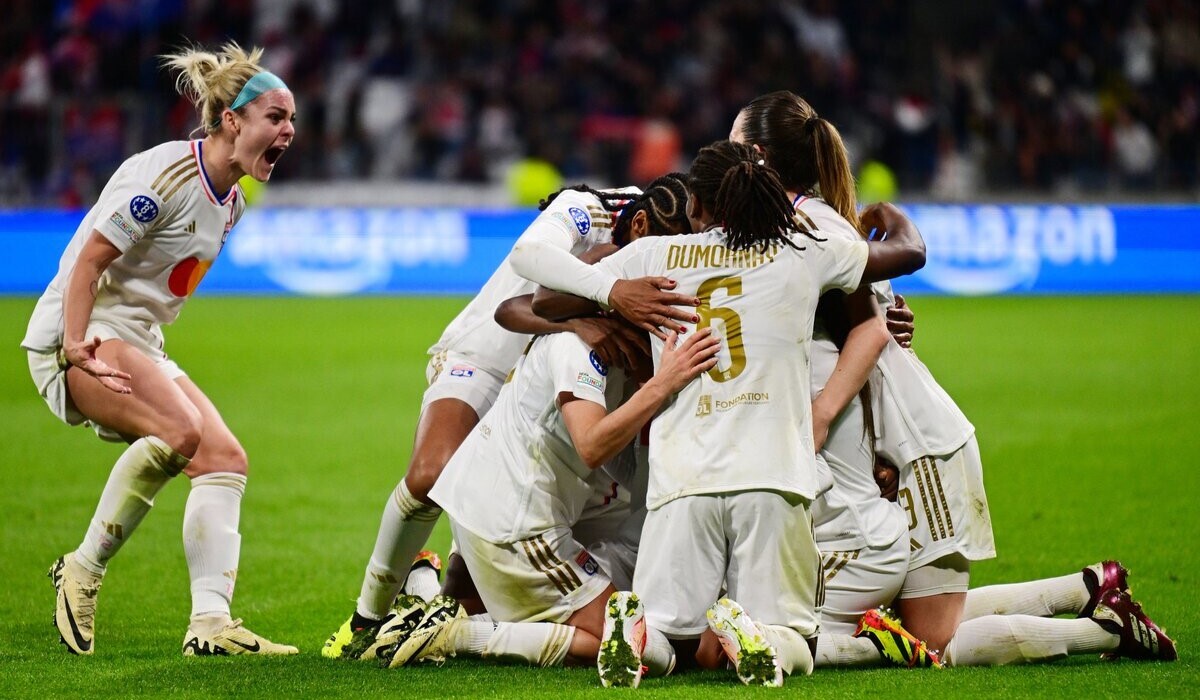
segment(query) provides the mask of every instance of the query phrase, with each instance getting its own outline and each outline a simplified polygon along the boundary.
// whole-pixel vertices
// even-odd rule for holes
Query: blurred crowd
[[[572,181],[639,183],[685,164],[698,147],[726,135],[736,110],[756,94],[777,89],[795,90],[841,128],[864,180],[898,186],[900,195],[954,199],[1019,192],[1051,197],[1171,192],[1193,198],[1197,190],[1200,106],[1200,4],[1192,0],[841,0],[115,0],[6,0],[0,30],[0,204],[86,205],[125,156],[160,141],[188,136],[198,119],[176,94],[156,58],[187,40],[215,46],[228,39],[266,48],[266,65],[289,83],[297,98],[300,136],[273,176],[281,180],[366,179],[496,182],[518,161],[546,161]]]

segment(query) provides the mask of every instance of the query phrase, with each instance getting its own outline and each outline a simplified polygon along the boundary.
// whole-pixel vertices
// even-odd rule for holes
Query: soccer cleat
[[[880,608],[867,611],[861,619],[853,637],[870,639],[878,649],[883,659],[895,666],[910,668],[943,668],[936,652],[929,649],[925,644],[903,628],[898,620],[886,609]]]
[[[245,655],[278,656],[299,654],[298,649],[293,646],[274,643],[243,627],[241,619],[236,619],[215,631],[198,631],[193,627],[189,627],[182,646],[183,656],[212,656]]]
[[[447,656],[453,656],[455,651],[450,644],[451,622],[466,616],[457,600],[450,596],[439,595],[428,603],[423,618],[407,636],[385,651],[381,649],[379,656],[381,663],[389,668],[397,668],[415,661],[427,661],[444,662]]]
[[[1108,657],[1123,657],[1138,660],[1151,660],[1174,661],[1178,658],[1175,644],[1160,627],[1147,616],[1141,605],[1133,600],[1126,590],[1110,589],[1099,597],[1091,618],[1107,631],[1120,637],[1119,649]]]
[[[707,610],[708,625],[716,635],[726,656],[733,662],[739,679],[746,685],[755,686],[781,687],[783,683],[783,673],[776,650],[769,644],[758,625],[754,623],[739,604],[729,598],[722,598]]]
[[[597,661],[600,679],[603,687],[638,687],[644,671],[641,660],[646,641],[646,630],[643,607],[637,595],[630,592],[614,592],[610,597],[605,610],[604,626]]]
[[[416,569],[422,567],[427,567],[433,569],[436,574],[440,578],[443,569],[443,565],[439,555],[435,552],[430,550],[421,550],[414,558],[411,569]]]
[[[406,638],[423,618],[426,608],[426,602],[418,596],[401,594],[397,599],[390,611],[370,634],[369,641],[365,632],[360,642],[363,646],[360,652],[357,648],[350,648],[350,654],[357,653],[357,656],[348,656],[343,652],[343,658],[356,658],[362,660],[379,660],[381,650],[395,647]]]
[[[61,641],[71,653],[81,655],[93,654],[94,624],[98,592],[102,582],[102,577],[86,571],[74,563],[73,551],[57,559],[47,572],[56,590],[56,605],[54,623],[59,632]]]
[[[1108,560],[1085,567],[1082,571],[1084,583],[1089,593],[1088,600],[1078,614],[1079,618],[1091,617],[1098,601],[1103,594],[1112,589],[1129,591],[1127,579],[1130,572],[1117,561],[1113,560]]]

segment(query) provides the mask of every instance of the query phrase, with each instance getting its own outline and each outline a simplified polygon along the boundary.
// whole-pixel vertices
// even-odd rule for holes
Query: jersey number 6
[[[746,367],[746,357],[743,343],[741,318],[735,311],[727,307],[712,306],[712,296],[718,290],[723,288],[728,298],[742,295],[742,280],[740,276],[725,276],[707,279],[698,287],[697,294],[701,302],[698,312],[700,319],[696,329],[711,327],[714,319],[719,319],[724,331],[718,334],[718,329],[713,328],[713,334],[723,336],[725,348],[729,352],[730,365],[722,370],[720,363],[708,371],[711,378],[718,382],[728,381],[739,376]]]

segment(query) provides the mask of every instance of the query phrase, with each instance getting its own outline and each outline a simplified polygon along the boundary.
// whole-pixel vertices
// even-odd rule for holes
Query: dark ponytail
[[[725,231],[727,248],[737,250],[758,247],[764,251],[772,242],[799,248],[791,239],[791,234],[800,232],[785,189],[774,169],[769,166],[748,146],[727,141],[720,141],[701,149],[693,163],[689,175],[689,187],[704,208]]]

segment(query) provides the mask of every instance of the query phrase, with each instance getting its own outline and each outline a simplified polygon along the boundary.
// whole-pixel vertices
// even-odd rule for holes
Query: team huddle
[[[1053,579],[970,589],[970,562],[996,556],[975,429],[910,348],[914,316],[887,280],[917,271],[926,261],[922,236],[898,208],[887,204],[858,209],[848,155],[836,128],[796,94],[779,91],[754,99],[739,112],[728,138],[700,149],[687,173],[667,173],[644,187],[600,190],[581,185],[549,194],[505,261],[433,346],[409,469],[387,500],[354,612],[323,645],[326,657],[372,661],[392,668],[453,657],[504,659],[542,666],[594,665],[604,686],[638,686],[644,677],[729,666],[745,684],[774,686],[817,667],[991,665],[1047,660],[1080,653],[1174,661],[1175,645],[1131,597],[1125,568],[1111,560]],[[261,55],[230,44],[216,54],[191,49],[165,59],[201,113],[204,139],[164,143],[124,162],[81,223],[31,320],[24,346],[38,391],[63,422],[92,425],[100,437],[129,443],[110,475],[82,543],[51,566],[60,638],[74,654],[92,654],[98,593],[109,561],[142,520],[162,487],[180,472],[192,479],[183,532],[194,606],[183,644],[184,655],[295,654],[298,649],[257,636],[230,615],[240,547],[238,524],[248,458],[215,407],[164,350],[161,327],[174,321],[245,209],[236,182],[245,174],[265,182],[295,136],[293,96],[281,80],[258,65]],[[423,546],[444,510],[455,542],[446,566]]]

